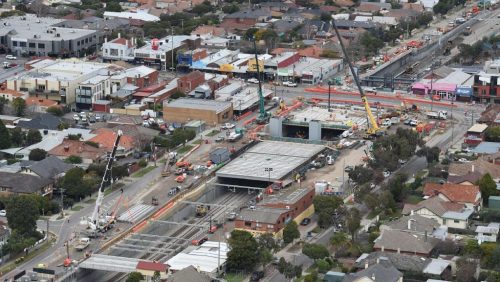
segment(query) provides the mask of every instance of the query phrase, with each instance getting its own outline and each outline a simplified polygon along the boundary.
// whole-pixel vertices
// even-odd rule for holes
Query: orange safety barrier
[[[247,117],[253,113],[250,111],[247,112],[239,116],[235,117],[235,120],[238,121],[243,119]]]
[[[347,104],[363,105],[364,103],[360,101],[349,100],[339,99],[330,99],[331,102],[335,102]],[[372,106],[380,106],[388,108],[397,108],[400,106],[388,104],[382,104],[374,102],[373,103],[369,103],[371,107]],[[311,98],[311,102],[316,103],[324,101],[328,101],[328,99],[326,98],[319,98],[313,97],[315,98]]]
[[[256,120],[256,117],[254,117],[244,122],[243,123],[244,126],[249,124]]]

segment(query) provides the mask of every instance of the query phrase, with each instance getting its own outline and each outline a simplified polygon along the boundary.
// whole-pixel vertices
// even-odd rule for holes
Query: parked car
[[[218,136],[215,140],[215,142],[219,143],[224,141],[226,139],[222,136]]]
[[[264,276],[264,272],[262,271],[254,271],[251,276],[250,281],[252,282],[256,282],[261,280]]]
[[[386,178],[390,176],[391,172],[387,170],[383,172],[383,176]]]
[[[208,237],[202,237],[204,238],[197,240],[199,239],[196,239],[192,240],[192,245],[197,246],[201,245],[205,242],[208,241]]]
[[[345,172],[349,172],[355,169],[354,168],[353,166],[346,166],[345,168]]]
[[[2,217],[6,217],[6,210],[0,210],[0,216]]]
[[[304,218],[300,223],[300,225],[304,226],[308,225],[311,221],[311,219],[309,218]]]
[[[74,114],[73,116],[73,120],[75,121],[79,121],[80,120],[80,116],[78,114]]]
[[[226,123],[220,127],[222,128],[220,129],[231,129],[235,127],[235,124],[230,123]]]
[[[259,83],[259,80],[255,78],[251,78],[247,80],[247,82],[257,84]]]
[[[16,56],[10,55],[6,55],[5,59],[6,58],[8,60],[15,60],[18,58]]]
[[[297,84],[293,82],[289,81],[285,81],[284,83],[283,81],[283,86],[292,87],[297,87]]]

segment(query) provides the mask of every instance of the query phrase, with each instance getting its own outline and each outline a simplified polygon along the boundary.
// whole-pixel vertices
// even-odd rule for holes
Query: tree
[[[495,181],[494,181],[489,173],[485,174],[485,176],[484,174],[478,182],[478,185],[480,189],[483,200],[483,201],[486,205],[490,196],[493,196],[497,194],[496,185]]]
[[[264,269],[266,269],[266,266],[272,261],[273,257],[273,256],[270,250],[264,247],[260,247],[262,248],[259,248],[259,261],[263,268]]]
[[[60,107],[56,106],[52,106],[48,108],[47,108],[46,112],[52,114],[56,116],[60,116],[59,117],[64,115],[64,113]]]
[[[17,116],[23,116],[26,107],[26,103],[25,100],[19,97],[15,98],[14,98],[11,103]]]
[[[477,264],[475,260],[467,258],[468,257],[462,257],[456,261],[456,280],[454,281],[461,282],[466,282],[475,281],[475,275],[477,268]]]
[[[279,247],[272,233],[264,233],[257,237],[257,240],[258,244],[261,248],[265,248],[271,251],[271,252],[275,252],[278,248]]]
[[[122,8],[118,2],[108,2],[106,5],[105,11],[117,12],[121,12],[122,10]]]
[[[75,164],[81,164],[83,161],[81,157],[79,156],[73,155],[69,155],[71,156],[68,156],[65,160],[66,163]]]
[[[65,175],[62,180],[61,186],[65,191],[66,195],[76,200],[83,198],[89,194],[90,190],[89,183],[83,179],[85,173],[83,169],[78,167],[76,167],[67,171]]]
[[[252,28],[254,27],[250,28],[245,32],[244,37],[244,38],[249,39],[251,39],[255,37],[255,35],[259,29],[257,28]]]
[[[18,232],[19,236],[32,237],[37,234],[36,229],[37,227],[36,222],[39,217],[39,210],[37,201],[32,197],[28,195],[23,195],[19,196],[15,196],[8,201],[6,208],[7,218],[9,223],[9,227]]]
[[[126,282],[139,282],[143,280],[144,280],[144,276],[139,272],[130,272],[127,277]]]
[[[235,4],[228,4],[230,5],[226,5],[222,7],[222,11],[227,14],[230,14],[235,13],[239,11],[239,6]]]
[[[329,256],[329,252],[327,248],[324,246],[320,244],[311,244],[307,243],[303,246],[302,251],[302,253],[310,258],[314,260],[321,259],[322,259]]]
[[[298,226],[296,222],[292,220],[293,221],[291,221],[285,225],[283,232],[283,239],[286,244],[290,243],[295,239],[300,238],[300,233],[298,229]]]
[[[334,211],[343,204],[343,200],[340,198],[336,196],[320,195],[318,195],[314,197],[313,202],[315,209],[316,212],[329,211]]]
[[[351,179],[355,182],[360,185],[364,184],[372,180],[374,175],[374,173],[372,169],[363,167],[364,166],[358,165],[360,166],[355,166],[355,168],[348,173],[350,179]]]
[[[330,239],[330,243],[335,249],[339,249],[345,246],[349,243],[348,236],[346,233],[342,232],[337,232],[333,234],[333,235]]]
[[[369,32],[366,32],[361,35],[360,42],[370,54],[375,54],[385,45],[383,41],[378,37],[375,36]]]
[[[230,237],[229,242],[230,250],[227,255],[227,265],[228,269],[233,270],[240,270],[249,271],[253,269],[259,261],[259,250],[257,242],[253,236],[249,232],[241,230],[233,230]]]
[[[6,98],[2,97],[0,97],[0,114],[4,114],[4,107],[8,102],[8,100]]]
[[[152,277],[152,282],[159,282],[161,281],[161,277],[159,271],[155,271]]]
[[[471,239],[467,241],[464,247],[464,254],[468,256],[475,257],[480,257],[482,254],[482,250],[479,245],[476,239]]]
[[[408,188],[406,187],[405,182],[407,181],[408,177],[406,174],[402,173],[398,173],[393,177],[391,179],[387,185],[389,188],[389,190],[397,202],[402,202],[406,197],[408,192]]]
[[[495,246],[494,250],[491,253],[486,262],[486,265],[487,267],[496,271],[500,270],[500,246]]]
[[[326,12],[322,12],[320,16],[321,21],[328,22],[330,22],[332,18],[330,13]]]
[[[45,150],[37,148],[36,148],[32,150],[31,149],[29,156],[29,160],[34,161],[40,161],[46,158],[47,154],[47,153]]]
[[[208,13],[212,11],[213,7],[209,1],[205,1],[202,3],[194,6],[191,11],[196,14],[200,16],[204,14]]]
[[[356,231],[358,230],[360,226],[361,218],[359,210],[355,208],[350,208],[352,209],[349,209],[345,218],[345,224],[347,229],[351,235],[351,239],[353,243],[354,243]]]
[[[23,235],[19,234],[18,230],[13,230],[10,236],[6,245],[3,245],[3,249],[5,255],[5,253],[17,254],[22,252],[27,248],[34,245],[37,240],[37,237],[21,236]]]
[[[21,128],[17,127],[10,131],[10,134],[11,144],[15,146],[22,146],[24,142],[25,137],[25,133],[23,132]]]
[[[40,132],[38,130],[34,129],[30,129],[27,134],[26,138],[26,142],[28,146],[31,145],[38,143],[42,141],[42,136]]]
[[[441,151],[439,147],[435,146],[431,148],[425,146],[418,151],[417,152],[417,156],[422,157],[426,157],[427,163],[430,164],[434,163],[439,161],[440,150]]]
[[[6,149],[10,148],[11,144],[11,139],[10,134],[8,130],[5,126],[1,119],[0,121],[0,149]]]
[[[499,142],[500,140],[500,126],[491,126],[487,128],[485,132],[485,140],[491,142]]]

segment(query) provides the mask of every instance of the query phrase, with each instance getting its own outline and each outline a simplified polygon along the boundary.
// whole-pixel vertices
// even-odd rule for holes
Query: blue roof
[[[496,142],[481,142],[478,146],[473,149],[472,150],[473,153],[482,154],[492,154],[498,152],[500,149],[500,143]]]

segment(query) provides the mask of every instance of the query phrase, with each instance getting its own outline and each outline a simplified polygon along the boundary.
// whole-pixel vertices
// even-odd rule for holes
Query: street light
[[[271,173],[273,170],[274,169],[270,167],[266,167],[265,170],[265,172],[268,172],[268,182],[271,183],[270,179],[271,175]]]
[[[331,112],[331,89],[332,81],[330,78],[328,81],[328,112]]]

